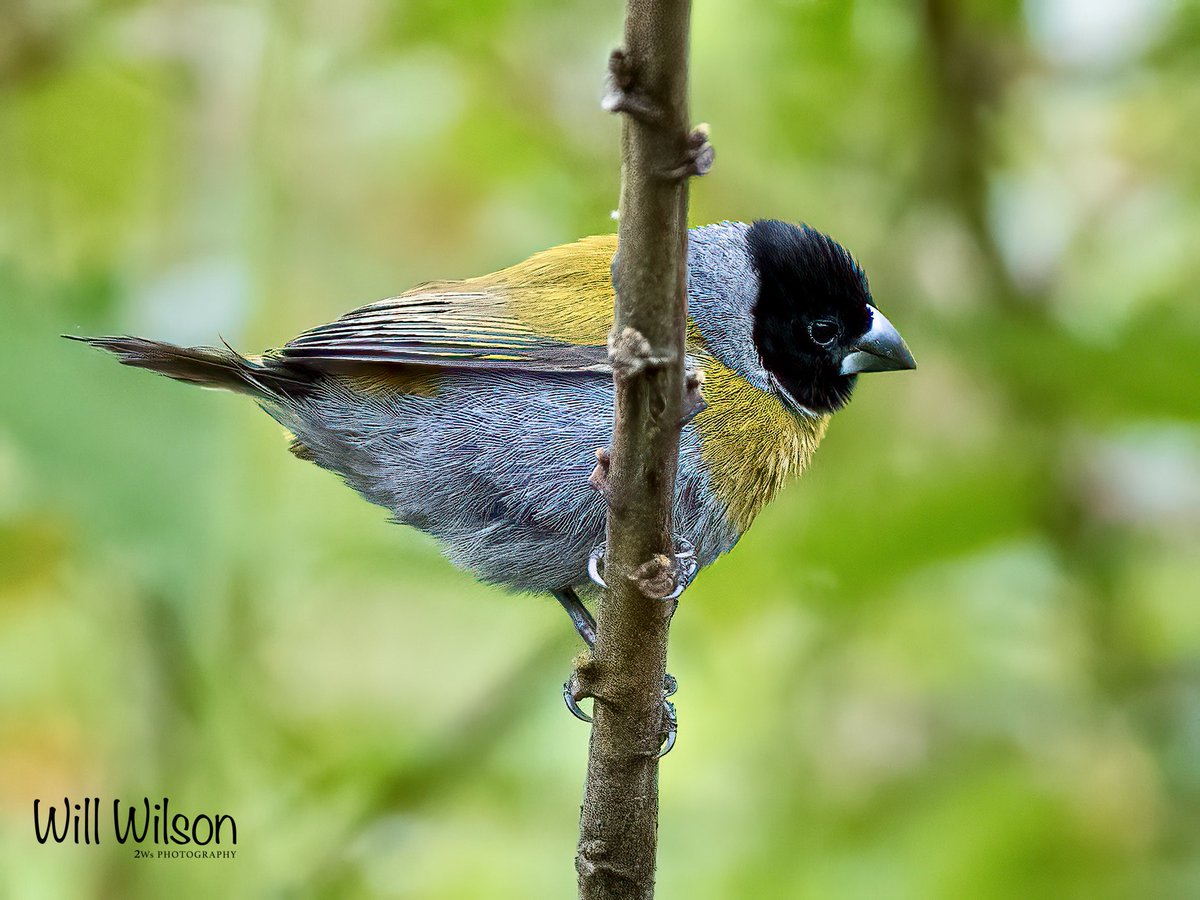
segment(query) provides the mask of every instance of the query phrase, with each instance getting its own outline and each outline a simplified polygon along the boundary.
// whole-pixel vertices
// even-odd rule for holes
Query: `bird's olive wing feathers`
[[[416,365],[441,368],[533,371],[611,375],[605,343],[612,317],[613,295],[609,268],[615,246],[615,237],[588,239],[539,253],[522,263],[489,276],[464,281],[426,285],[390,299],[356,309],[336,321],[305,332],[274,353],[277,358],[316,365],[356,363]]]

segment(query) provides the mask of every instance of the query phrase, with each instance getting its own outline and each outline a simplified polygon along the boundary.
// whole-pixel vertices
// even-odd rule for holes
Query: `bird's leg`
[[[578,596],[574,589],[569,586],[561,590],[553,592],[555,597],[567,613],[576,631],[589,649],[593,648],[596,640],[596,623],[594,618]]]
[[[576,631],[587,646],[589,652],[594,648],[596,637],[596,623],[594,618],[572,587],[566,587],[553,593],[570,618]],[[582,681],[578,666],[563,686],[563,698],[568,709],[574,716],[582,721],[590,723],[593,719],[579,705],[579,701],[590,696]]]
[[[596,621],[573,588],[568,587],[552,593],[569,616],[577,632],[586,644],[589,651],[594,648],[596,637]],[[593,721],[592,717],[580,707],[579,702],[591,695],[587,686],[587,662],[578,660],[576,668],[563,686],[563,700],[568,709],[576,718],[588,723]],[[663,740],[658,754],[660,758],[670,752],[676,742],[678,727],[676,708],[669,698],[675,694],[678,688],[678,682],[670,673],[664,675],[663,694]],[[687,580],[691,580],[695,573],[694,549],[688,544],[691,562],[691,572]],[[674,600],[683,589],[678,588],[669,599]],[[603,554],[601,545],[600,559]]]

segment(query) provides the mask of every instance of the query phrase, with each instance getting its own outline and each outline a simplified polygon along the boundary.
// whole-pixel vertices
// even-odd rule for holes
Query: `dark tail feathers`
[[[185,348],[166,343],[128,336],[86,337],[62,335],[68,339],[80,341],[114,354],[122,364],[150,370],[184,382],[264,397],[279,396],[296,396],[305,392],[312,384],[312,375],[299,368],[269,357],[251,360],[239,354],[227,345],[222,348]]]

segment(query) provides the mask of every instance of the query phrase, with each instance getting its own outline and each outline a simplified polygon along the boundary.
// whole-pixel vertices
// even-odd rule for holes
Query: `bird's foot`
[[[674,538],[674,588],[659,599],[666,600],[676,600],[694,579],[699,569],[694,545],[685,538],[678,537]],[[601,542],[590,554],[588,564],[588,575],[593,582],[604,589],[608,587],[603,576],[603,565],[606,548],[606,542]]]
[[[677,680],[668,673],[664,678],[662,697],[662,738],[657,757],[661,758],[671,751],[676,743],[678,728],[677,712],[674,704],[669,698],[676,693],[678,686]],[[593,717],[579,705],[582,700],[592,696],[587,687],[587,661],[579,665],[563,686],[563,698],[568,710],[578,719],[587,723],[593,722]]]

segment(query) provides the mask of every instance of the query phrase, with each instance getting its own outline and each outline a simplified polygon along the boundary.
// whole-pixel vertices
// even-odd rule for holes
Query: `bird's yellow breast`
[[[701,438],[701,457],[709,471],[713,489],[726,506],[730,521],[740,533],[746,531],[760,510],[774,498],[787,481],[803,473],[825,432],[829,418],[798,416],[786,409],[777,397],[758,389],[710,356],[705,362],[704,397],[708,405],[694,420]]]

